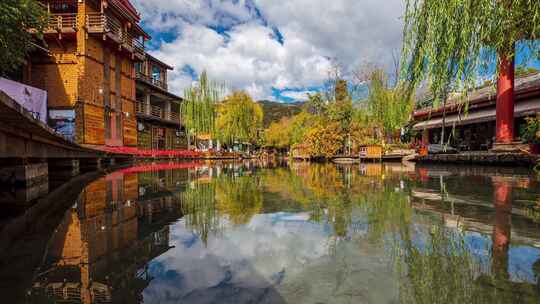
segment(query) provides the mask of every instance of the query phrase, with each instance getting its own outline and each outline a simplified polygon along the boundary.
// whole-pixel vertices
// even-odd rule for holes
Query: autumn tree
[[[325,123],[321,121],[312,126],[306,133],[305,140],[309,155],[316,158],[321,157],[328,158],[336,155],[343,146],[344,137],[339,122],[331,122]]]
[[[217,138],[226,143],[231,144],[237,141],[255,143],[257,139],[260,128],[262,128],[263,116],[263,111],[261,106],[253,101],[251,97],[245,92],[241,91],[237,91],[230,94],[220,106],[216,125],[217,129]]]
[[[43,31],[47,23],[48,14],[38,2],[34,0],[1,0],[0,5],[0,75],[15,71],[23,64],[25,59],[31,51],[35,49],[37,40],[41,39]]]
[[[291,130],[293,118],[287,117],[283,117],[280,121],[271,123],[269,127],[265,132],[265,146],[280,149],[285,149],[289,148],[292,143],[292,130]]]

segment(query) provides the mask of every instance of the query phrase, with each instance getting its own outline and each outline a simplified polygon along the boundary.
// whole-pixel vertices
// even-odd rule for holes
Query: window
[[[137,73],[145,74],[143,72],[143,64],[140,62],[136,62],[135,65],[135,69]]]
[[[155,80],[161,81],[162,77],[162,71],[159,67],[155,66],[152,66],[152,78]]]

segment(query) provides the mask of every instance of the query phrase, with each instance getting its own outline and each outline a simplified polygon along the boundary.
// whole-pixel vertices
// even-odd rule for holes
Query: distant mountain
[[[282,103],[264,100],[257,102],[262,106],[264,114],[264,118],[263,123],[265,129],[273,122],[277,122],[283,117],[288,117],[293,116],[301,112],[302,108],[304,104],[303,102],[287,103]]]

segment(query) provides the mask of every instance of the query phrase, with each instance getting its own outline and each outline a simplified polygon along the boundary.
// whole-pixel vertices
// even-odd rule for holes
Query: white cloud
[[[317,92],[315,91],[305,90],[303,91],[285,91],[281,93],[281,97],[282,96],[294,99],[295,100],[301,100],[299,101],[307,100],[308,98],[308,94],[314,94]]]
[[[299,89],[319,86],[327,77],[331,62],[330,58],[336,58],[347,72],[363,62],[373,62],[390,66],[392,61],[392,51],[399,50],[401,42],[401,23],[399,19],[403,10],[402,0],[335,0],[330,2],[321,0],[291,0],[287,1],[257,0],[224,1],[216,0],[137,0],[133,2],[140,9],[145,25],[155,31],[168,31],[176,37],[172,42],[161,42],[159,49],[152,52],[156,56],[176,67],[170,78],[172,91],[181,95],[183,88],[191,83],[190,77],[181,70],[185,65],[189,65],[198,73],[207,68],[210,76],[236,89],[244,89],[258,99],[271,97],[272,89]],[[280,45],[272,28],[278,28],[285,42]],[[264,19],[259,18],[255,6]],[[227,34],[217,33],[216,28]],[[298,95],[288,91],[289,96]]]

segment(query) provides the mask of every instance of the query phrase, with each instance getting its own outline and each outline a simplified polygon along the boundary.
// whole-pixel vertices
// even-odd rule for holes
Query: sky
[[[169,87],[172,92],[182,96],[185,88],[190,86],[205,69],[211,78],[224,84],[231,89],[245,90],[256,100],[266,99],[287,102],[305,99],[306,93],[320,90],[332,66],[337,63],[346,74],[365,63],[375,63],[390,69],[393,64],[392,54],[401,48],[403,0],[189,0],[131,0],[141,14],[143,28],[151,34],[152,39],[149,43],[149,53],[175,67],[169,74]]]

